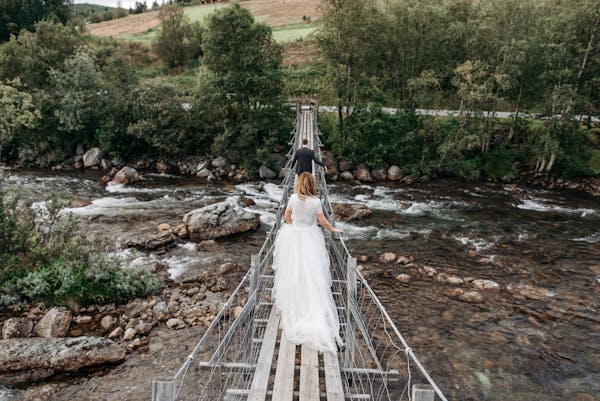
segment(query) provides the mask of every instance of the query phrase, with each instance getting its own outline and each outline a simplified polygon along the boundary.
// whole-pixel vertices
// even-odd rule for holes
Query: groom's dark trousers
[[[312,173],[312,166],[311,161],[313,161],[320,166],[324,166],[323,161],[318,160],[312,150],[306,147],[303,147],[297,150],[292,161],[292,166],[297,161],[296,168],[296,172],[299,176],[303,172],[307,172]]]

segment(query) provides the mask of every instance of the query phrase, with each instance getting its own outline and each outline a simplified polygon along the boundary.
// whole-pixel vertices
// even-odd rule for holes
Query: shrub
[[[47,200],[38,211],[35,221],[17,209],[17,198],[13,196],[10,200],[4,191],[0,192],[0,306],[16,302],[42,301],[49,305],[64,305],[70,307],[95,303],[124,302],[130,299],[155,293],[160,289],[161,281],[143,268],[123,269],[117,259],[106,255],[107,244],[100,240],[90,241],[81,235],[76,220],[71,216],[60,216],[60,210],[66,205],[57,195]]]

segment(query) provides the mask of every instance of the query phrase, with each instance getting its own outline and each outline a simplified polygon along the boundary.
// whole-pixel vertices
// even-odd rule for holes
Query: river
[[[538,189],[497,183],[468,183],[452,180],[438,180],[414,185],[354,185],[343,183],[329,183],[331,201],[363,203],[373,210],[373,214],[362,220],[340,224],[351,253],[366,255],[367,261],[362,263],[369,281],[414,351],[449,398],[453,400],[572,400],[585,401],[600,400],[600,200],[586,194]],[[97,172],[61,174],[30,172],[13,172],[3,185],[20,190],[28,204],[38,205],[49,192],[63,193],[69,198],[86,198],[93,202],[89,206],[65,210],[78,216],[84,233],[91,237],[99,234],[114,240],[114,254],[122,258],[124,266],[149,263],[155,259],[167,264],[172,277],[227,261],[249,264],[250,254],[258,250],[268,227],[275,219],[273,209],[282,192],[278,182],[231,184],[208,184],[199,179],[155,174],[144,174],[141,181],[126,187],[110,184],[105,189],[97,184],[100,176]],[[184,243],[166,253],[150,254],[121,248],[132,237],[151,235],[159,223],[178,224],[185,212],[233,195],[245,195],[257,203],[248,209],[260,214],[262,224],[260,230],[221,241],[219,252],[201,252],[192,243]],[[484,302],[476,304],[463,302],[446,294],[454,286],[417,273],[423,265],[451,275],[493,280],[499,284],[500,292],[484,293]],[[392,252],[415,259],[409,266],[379,263],[378,258],[382,252]],[[394,279],[399,272],[411,275],[410,283],[404,284]]]

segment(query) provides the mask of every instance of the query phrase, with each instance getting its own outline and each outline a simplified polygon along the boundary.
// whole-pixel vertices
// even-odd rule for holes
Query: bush
[[[35,221],[25,213],[17,211],[17,197],[9,198],[5,192],[0,192],[0,305],[7,305],[14,302],[41,301],[49,305],[64,305],[70,307],[95,303],[122,302],[157,292],[161,285],[161,281],[143,268],[131,269],[123,269],[116,258],[109,257],[106,253],[107,247],[103,241],[90,241],[80,235],[77,223],[71,215],[62,218],[58,212],[66,205],[60,198],[55,196],[44,203],[44,207],[37,211],[38,215]]]

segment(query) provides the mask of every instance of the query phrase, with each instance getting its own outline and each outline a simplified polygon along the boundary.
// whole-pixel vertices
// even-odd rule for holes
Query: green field
[[[219,9],[227,6],[227,4],[217,3],[218,4],[198,5],[199,6],[185,7],[184,10],[185,14],[187,15],[191,22],[201,21],[202,22],[205,18],[207,16]]]
[[[275,40],[279,43],[291,42],[308,37],[311,33],[315,31],[317,28],[316,24],[292,24],[273,28],[273,35]]]
[[[292,24],[283,26],[273,27],[273,36],[278,43],[284,43],[306,38],[310,34],[317,29],[317,25],[313,23],[305,23],[301,24]],[[227,6],[227,4],[220,3],[218,4],[203,5],[188,7],[184,8],[186,14],[191,22],[201,21],[202,23],[208,15],[219,9]],[[160,27],[156,27],[149,30],[143,34],[137,35],[126,35],[118,36],[120,39],[148,44],[155,38],[159,31]],[[259,22],[267,18],[267,16],[259,16],[254,18]]]

